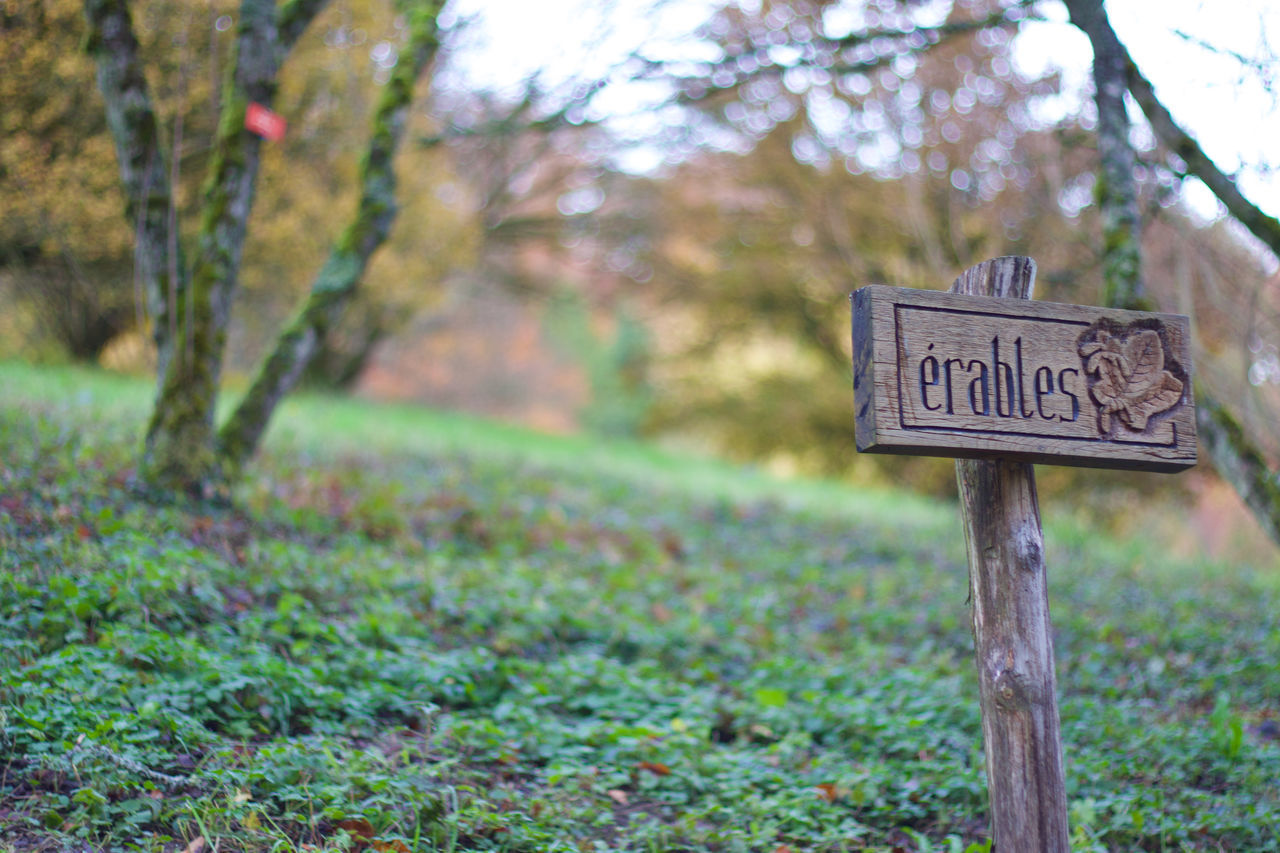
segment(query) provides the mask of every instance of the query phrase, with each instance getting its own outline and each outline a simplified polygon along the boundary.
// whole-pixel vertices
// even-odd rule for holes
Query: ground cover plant
[[[421,411],[310,397],[289,404],[254,476],[229,507],[156,503],[136,487],[132,466],[148,384],[99,374],[4,364],[0,378],[0,850],[755,851],[978,851],[990,849],[963,556],[954,507],[812,483],[789,483],[641,446],[552,438]],[[1275,566],[1215,565],[1170,559],[1157,542],[1103,540],[1065,524],[1049,525],[1048,550],[1074,850],[1280,850],[1280,604]]]

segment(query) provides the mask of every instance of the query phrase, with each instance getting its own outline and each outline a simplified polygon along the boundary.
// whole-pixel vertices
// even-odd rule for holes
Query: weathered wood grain
[[[1067,806],[1043,542],[1033,468],[1027,461],[960,459],[956,466],[970,571],[972,622],[980,691],[986,767],[995,850],[1069,853]],[[1034,283],[1034,263],[1027,258],[997,258],[966,270],[952,287],[958,292],[1029,300]]]
[[[869,285],[853,294],[854,379],[857,446],[862,452],[1009,459],[1056,464],[1169,471],[1182,470],[1196,463],[1196,421],[1192,393],[1189,320],[1181,316]]]

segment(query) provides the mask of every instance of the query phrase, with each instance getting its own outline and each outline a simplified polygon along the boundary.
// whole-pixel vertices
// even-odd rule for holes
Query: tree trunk
[[[1196,386],[1198,432],[1208,458],[1221,477],[1234,487],[1259,524],[1274,542],[1280,545],[1280,475],[1270,468],[1264,455],[1223,403],[1203,383]],[[1280,221],[1263,212],[1240,192],[1234,180],[1219,169],[1201,148],[1196,140],[1180,127],[1157,97],[1151,84],[1140,72],[1134,62],[1126,56],[1126,67],[1129,89],[1149,121],[1158,140],[1182,161],[1188,173],[1203,181],[1236,219],[1280,258]]]
[[[350,391],[369,365],[376,349],[388,336],[389,324],[380,316],[381,312],[378,306],[369,306],[355,323],[348,323],[344,340],[336,341],[332,332],[322,339],[320,348],[303,372],[298,385],[340,392]],[[343,319],[347,320],[359,303],[352,301],[344,313]]]
[[[187,283],[180,248],[177,257],[170,257],[170,198],[169,165],[159,137],[159,128],[143,66],[127,0],[84,0],[84,11],[88,32],[85,49],[94,60],[108,125],[116,151],[126,203],[125,215],[135,230],[135,274],[143,285],[157,351],[158,385],[162,383],[170,362],[175,317],[172,306],[184,299]],[[179,272],[175,279],[169,273],[175,269]]]
[[[276,13],[273,0],[242,0],[231,78],[226,88],[209,173],[203,193],[202,214],[188,297],[176,306],[177,334],[172,358],[162,378],[160,394],[147,429],[142,470],[145,481],[163,489],[210,497],[221,483],[214,448],[213,424],[227,327],[259,165],[261,140],[243,128],[249,102],[271,103],[277,70]]]
[[[1064,773],[1042,532],[1032,464],[1006,460],[956,460],[956,468],[969,561],[972,621],[980,689],[986,770],[996,850],[1067,853],[1069,846]],[[1034,285],[1035,265],[1029,258],[1005,256],[967,269],[954,284],[952,293],[1029,299]]]
[[[1129,141],[1130,125],[1125,105],[1126,79],[1126,53],[1107,20],[1100,0],[1065,0],[1072,22],[1088,36],[1093,50],[1093,75],[1098,116],[1098,145],[1101,168],[1095,193],[1101,213],[1103,233],[1104,305],[1135,310],[1152,310],[1144,298],[1141,263],[1141,220],[1137,197],[1136,156]]]
[[[214,419],[227,332],[259,167],[261,140],[243,127],[249,103],[272,104],[278,69],[289,49],[323,3],[318,0],[297,0],[284,6],[278,21],[274,0],[241,0],[237,37],[203,195],[200,227],[186,297],[171,305],[175,333],[171,357],[161,375],[159,395],[147,428],[141,473],[151,486],[208,497],[224,490],[225,482],[215,450]]]
[[[437,20],[440,4],[425,4],[412,12],[409,57],[397,63],[392,77],[383,87],[375,113],[369,147],[360,165],[361,195],[353,221],[338,240],[316,278],[306,300],[257,371],[250,388],[218,435],[219,457],[225,476],[235,477],[255,452],[276,405],[293,389],[320,348],[327,332],[336,324],[359,284],[372,254],[387,239],[396,215],[394,155],[402,138],[416,80],[438,49]]]

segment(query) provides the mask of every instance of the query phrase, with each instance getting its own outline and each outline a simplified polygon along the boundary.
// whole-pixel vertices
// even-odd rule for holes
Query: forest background
[[[1028,254],[1040,264],[1037,299],[1092,304],[1106,300],[1097,107],[1052,68],[1028,69],[1014,60],[1016,40],[1032,21],[1066,18],[1054,3],[827,3],[796,0],[712,6],[693,30],[646,43],[616,63],[584,59],[575,74],[538,74],[498,88],[475,74],[475,21],[445,6],[439,52],[416,96],[397,160],[399,217],[306,376],[311,385],[482,413],[554,431],[586,430],[697,447],[776,470],[907,486],[942,496],[954,490],[949,462],[858,457],[853,451],[847,292],[869,282],[942,289],[966,266],[999,254]],[[134,260],[134,241],[79,1],[7,0],[0,9],[0,210],[0,354],[39,360],[76,359],[127,371],[154,372],[153,317]],[[289,122],[284,139],[266,144],[231,320],[226,372],[233,386],[253,371],[304,294],[355,202],[370,113],[410,38],[403,13],[383,0],[343,0],[324,7],[284,64],[273,108]],[[1233,218],[1187,202],[1189,178],[1131,105],[1144,280],[1152,307],[1194,316],[1199,377],[1235,414],[1250,445],[1273,469],[1280,448],[1276,257]],[[173,179],[173,240],[193,239],[236,26],[236,4],[151,0],[133,8]],[[1234,556],[1270,553],[1266,539],[1230,486],[1204,466],[1180,478],[1044,468],[1040,483],[1058,509],[1119,533],[1152,529],[1181,548]],[[1261,24],[1248,51],[1179,31],[1178,38],[1238,76],[1224,103],[1248,86],[1274,99],[1274,56]]]

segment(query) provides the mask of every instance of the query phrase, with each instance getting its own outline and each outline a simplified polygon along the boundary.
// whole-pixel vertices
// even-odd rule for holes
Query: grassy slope
[[[962,551],[953,510],[899,495],[856,493],[829,483],[792,483],[646,447],[540,436],[471,419],[319,398],[291,403],[234,511],[150,505],[130,489],[136,432],[150,393],[145,384],[96,374],[0,364],[0,807],[0,849],[82,844],[96,848],[182,849],[199,835],[220,849],[541,850],[982,850],[985,802]],[[1066,528],[1051,531],[1049,557],[1073,828],[1077,850],[1278,850],[1280,594],[1270,571],[1169,561],[1155,542],[1106,542]]]

